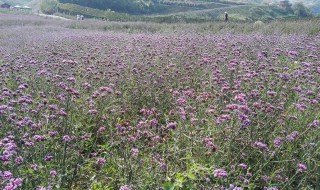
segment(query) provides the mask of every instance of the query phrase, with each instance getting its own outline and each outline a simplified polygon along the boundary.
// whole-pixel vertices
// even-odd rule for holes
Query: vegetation
[[[298,17],[311,17],[312,15],[312,14],[311,10],[304,6],[303,3],[297,3],[293,5],[293,10],[294,14]]]
[[[110,9],[113,11],[126,13],[133,14],[144,14],[148,13],[153,12],[153,13],[159,10],[159,6],[155,7],[154,3],[152,1],[148,0],[97,0],[93,1],[81,0],[60,0],[61,3],[68,3],[77,4],[83,6],[105,10]]]
[[[203,189],[207,190],[228,189],[238,190],[247,189],[319,189],[320,175],[320,127],[319,66],[318,51],[320,44],[318,19],[302,21],[282,21],[254,24],[250,23],[222,22],[162,24],[141,22],[109,22],[89,20],[81,21],[63,21],[43,18],[30,15],[2,14],[0,20],[0,189],[65,189],[124,190],[170,189],[180,190]]]
[[[58,1],[56,0],[42,0],[41,6],[41,10],[46,14],[52,14],[57,12],[58,5]]]
[[[210,0],[205,1],[193,0],[184,1],[180,0],[169,1],[165,0],[152,0],[144,1],[138,0],[134,1],[128,0],[115,1],[111,0],[106,1],[62,0],[43,0],[41,4],[41,11],[47,14],[59,14],[60,16],[77,15],[77,14],[84,15],[88,18],[97,18],[112,21],[145,21],[166,23],[179,22],[206,22],[210,20],[224,20],[224,12],[228,12],[230,21],[246,22],[247,21],[260,21],[267,22],[273,20],[287,18],[294,18],[310,16],[311,14],[310,10],[300,3],[294,5],[292,9],[288,9],[286,10],[276,6],[267,6],[256,3],[254,4],[247,4],[243,2]]]
[[[231,6],[223,8],[219,8],[203,10],[183,12],[174,14],[153,15],[145,16],[141,16],[119,13],[109,10],[105,11],[97,9],[94,9],[73,4],[58,4],[58,10],[61,14],[74,15],[79,14],[84,15],[90,18],[99,18],[104,20],[115,21],[144,21],[165,23],[182,22],[206,22],[212,20],[224,20],[224,13],[227,11],[229,14],[230,21],[258,21],[256,20],[267,21],[286,17],[289,15],[288,11],[278,8],[272,8],[265,6],[255,6],[249,5],[235,6]]]
[[[107,10],[109,11],[104,11],[102,10],[85,7],[79,5],[73,4],[59,4],[58,7],[58,11],[63,14],[76,15],[78,14],[83,15],[90,18],[98,18],[107,20],[118,21],[131,21],[138,20],[138,17],[122,13],[117,13],[113,11]]]

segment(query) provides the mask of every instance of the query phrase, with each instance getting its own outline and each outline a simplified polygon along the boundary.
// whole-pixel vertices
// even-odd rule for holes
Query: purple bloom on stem
[[[247,169],[248,166],[246,164],[242,163],[238,165],[239,167],[243,169]]]
[[[139,153],[139,152],[138,148],[132,148],[131,151],[131,155],[133,158],[137,158],[137,157]]]
[[[17,165],[21,165],[23,161],[23,158],[21,157],[17,157],[15,160],[15,164]]]
[[[217,169],[215,170],[214,171],[214,177],[219,178],[225,178],[229,175],[228,174],[225,170],[221,169]]]
[[[266,149],[267,148],[267,144],[260,142],[255,142],[255,146],[259,148],[260,149]]]
[[[308,127],[315,128],[319,127],[320,125],[320,120],[314,120],[312,123],[308,124]]]
[[[102,133],[107,129],[105,127],[101,127],[98,129],[98,133]]]
[[[167,125],[167,129],[175,129],[176,127],[176,123],[172,122]]]
[[[63,136],[63,140],[66,142],[70,141],[71,139],[72,138],[68,135],[64,135],[66,136]]]
[[[273,142],[275,147],[278,148],[280,147],[284,140],[285,139],[281,137],[277,137]]]
[[[180,97],[179,99],[178,97],[177,103],[181,105],[185,104],[187,102],[185,98],[184,97]]]
[[[307,166],[305,164],[299,163],[297,167],[297,171],[303,173],[301,172],[305,172],[307,170]]]
[[[111,88],[107,87],[100,87],[99,90],[101,91],[105,91],[109,93],[112,93],[113,91]]]
[[[98,158],[96,162],[96,165],[101,166],[107,161],[103,158]]]
[[[2,173],[0,173],[0,176],[3,180],[10,179],[13,177],[12,173],[9,171],[5,171]]]
[[[35,171],[37,171],[39,168],[37,164],[32,164],[30,167]]]
[[[51,161],[53,158],[54,157],[50,155],[46,155],[44,159],[46,161]]]
[[[269,180],[269,177],[265,175],[262,177],[263,181],[265,181],[265,182]]]
[[[57,172],[53,170],[54,171],[50,171],[50,175],[53,177],[57,175],[58,173]]]
[[[119,190],[131,190],[131,187],[126,185],[122,186],[121,186]]]
[[[89,113],[92,115],[97,115],[98,113],[98,111],[96,110],[89,110]]]

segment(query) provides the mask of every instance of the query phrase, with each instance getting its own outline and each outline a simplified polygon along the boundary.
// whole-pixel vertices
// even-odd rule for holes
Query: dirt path
[[[68,19],[60,16],[53,15],[49,15],[41,13],[40,13],[36,15],[47,18],[50,18],[64,20],[70,20],[72,19]]]
[[[28,6],[32,7],[32,12],[37,15],[42,17],[49,18],[64,20],[71,20],[60,16],[53,15],[49,15],[42,13],[41,8],[41,0],[32,0],[29,4],[28,2]]]

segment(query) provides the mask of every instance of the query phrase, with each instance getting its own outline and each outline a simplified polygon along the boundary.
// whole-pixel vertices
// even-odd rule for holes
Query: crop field
[[[252,190],[320,190],[320,46],[319,23],[308,22],[274,23],[252,26],[252,24],[216,23],[166,25],[147,23],[111,23],[99,21],[62,21],[28,15],[0,15],[0,189],[47,190],[61,189],[88,190]]]

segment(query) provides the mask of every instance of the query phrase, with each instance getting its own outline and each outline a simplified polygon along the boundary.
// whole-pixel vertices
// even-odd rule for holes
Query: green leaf
[[[187,175],[188,178],[192,180],[195,180],[196,178],[196,177],[192,171],[190,171]]]
[[[174,185],[170,182],[166,182],[163,186],[164,189],[167,190],[174,190]]]

